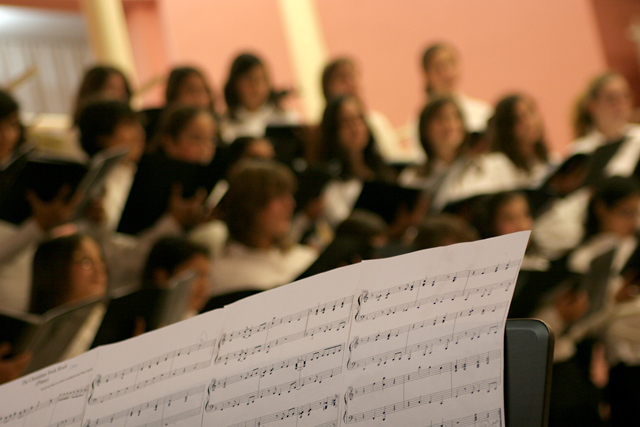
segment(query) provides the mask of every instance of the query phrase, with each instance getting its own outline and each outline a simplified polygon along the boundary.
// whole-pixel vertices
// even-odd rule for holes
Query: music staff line
[[[291,391],[298,390],[308,384],[320,383],[324,380],[331,378],[342,373],[342,367],[338,366],[327,370],[292,381],[288,381],[281,384],[260,389],[256,391],[213,404],[207,404],[205,410],[208,412],[221,411],[225,409],[239,406],[243,404],[250,405],[256,401],[265,397],[279,395],[283,393],[290,393]]]
[[[506,292],[514,283],[513,279],[503,281],[484,286],[463,290],[453,291],[437,295],[434,295],[409,302],[388,307],[365,314],[360,314],[360,310],[363,306],[359,306],[355,318],[356,322],[360,323],[376,319],[377,317],[393,315],[399,312],[406,312],[411,309],[419,309],[422,305],[442,303],[448,300],[454,301],[457,298],[464,297],[465,301],[472,295],[480,294],[480,297],[489,296],[493,291],[504,288]]]
[[[380,418],[385,421],[388,415],[410,409],[416,407],[434,403],[443,404],[445,400],[469,394],[473,394],[477,392],[496,390],[501,383],[501,377],[495,377],[445,390],[423,395],[360,413],[352,415],[348,415],[348,407],[345,408],[344,422],[348,424]]]
[[[342,309],[353,303],[353,295],[335,300],[306,309],[293,314],[274,319],[269,322],[264,322],[257,326],[247,327],[243,329],[236,330],[228,334],[223,334],[220,345],[224,345],[227,341],[231,342],[235,339],[241,338],[246,339],[257,333],[261,333],[285,324],[289,324],[295,321],[300,321],[313,315],[316,316]]]
[[[97,427],[104,424],[110,424],[118,420],[129,417],[130,418],[143,415],[143,412],[151,410],[155,412],[159,411],[165,405],[170,406],[174,401],[178,402],[184,400],[184,402],[188,402],[189,397],[193,396],[204,395],[205,385],[200,385],[175,393],[120,411],[116,413],[90,420],[85,423],[83,427]],[[155,422],[145,424],[147,427],[168,425],[200,414],[203,399],[201,397],[197,407],[190,409],[166,418],[163,417]]]
[[[175,350],[125,369],[108,375],[104,377],[98,375],[91,385],[92,389],[88,401],[89,405],[100,404],[105,402],[144,388],[165,380],[192,372],[208,368],[211,364],[211,360],[214,354],[216,339]],[[181,356],[189,356],[194,351],[201,351],[207,349],[211,349],[211,353],[207,355],[207,359],[179,368],[168,370],[143,381],[136,381],[131,385],[115,391],[96,396],[94,394],[102,384],[106,384],[115,379],[123,379],[127,376],[133,373],[138,374],[146,368],[148,370],[165,362],[173,364],[173,360]]]
[[[507,309],[509,303],[505,301],[496,304],[492,304],[478,307],[474,307],[456,312],[450,313],[421,321],[405,325],[400,327],[387,330],[366,336],[353,341],[355,347],[383,340],[389,340],[393,337],[398,337],[404,334],[427,327],[454,321],[459,318],[469,317],[475,315],[483,315],[489,312],[493,313],[497,310]]]
[[[426,368],[419,367],[416,371],[388,379],[384,378],[380,381],[375,382],[364,386],[350,388],[349,400],[394,387],[403,385],[407,383],[446,373],[462,371],[466,371],[468,367],[475,367],[479,369],[481,364],[488,365],[495,360],[500,360],[502,353],[498,350],[494,350],[489,352],[446,363],[436,366],[429,366]]]
[[[88,387],[84,387],[69,392],[63,393],[54,398],[38,403],[20,411],[4,416],[0,416],[0,423],[4,424],[12,421],[16,419],[21,419],[41,410],[43,410],[53,406],[55,407],[58,403],[71,399],[79,398],[85,396],[88,390]]]
[[[231,427],[256,427],[273,422],[280,421],[293,417],[303,418],[305,415],[310,416],[313,412],[321,409],[324,411],[330,408],[337,408],[339,405],[339,396],[337,395],[325,397],[326,398],[303,405],[291,408],[287,410],[277,412],[250,420],[232,425]],[[321,424],[326,425],[327,423]]]
[[[410,345],[360,359],[353,361],[351,359],[354,348],[353,343],[359,338],[355,337],[350,346],[350,353],[347,365],[348,370],[363,368],[371,364],[377,363],[378,365],[385,364],[389,361],[401,360],[403,356],[408,355],[408,360],[410,360],[413,353],[422,352],[424,356],[432,353],[434,346],[444,346],[446,351],[451,343],[456,344],[462,339],[471,339],[479,338],[484,334],[497,333],[503,322],[497,322],[458,332]]]
[[[341,344],[325,348],[317,350],[297,356],[268,365],[261,368],[257,368],[238,374],[213,381],[211,392],[219,388],[225,388],[230,385],[258,376],[262,378],[268,374],[270,375],[277,371],[282,369],[293,368],[298,371],[301,371],[307,367],[307,362],[313,361],[325,357],[337,354],[344,350],[344,344]]]
[[[442,274],[434,277],[417,280],[409,283],[392,287],[374,292],[365,291],[362,296],[362,302],[366,303],[370,300],[380,301],[384,297],[385,300],[392,295],[403,292],[412,292],[428,285],[434,286],[436,282],[449,281],[454,282],[459,278],[475,277],[484,275],[488,273],[496,273],[500,271],[506,271],[510,268],[519,267],[521,260],[510,260],[509,262],[491,266],[485,268],[472,270],[464,270],[453,273]]]
[[[325,333],[333,330],[338,331],[345,328],[349,324],[350,316],[345,318],[314,327],[308,329],[272,340],[264,344],[239,350],[222,355],[217,356],[215,360],[216,365],[224,362],[225,366],[229,361],[236,360],[240,362],[245,360],[249,356],[255,355],[263,352],[267,353],[271,350],[269,349],[302,339],[308,336],[313,336],[318,333]]]

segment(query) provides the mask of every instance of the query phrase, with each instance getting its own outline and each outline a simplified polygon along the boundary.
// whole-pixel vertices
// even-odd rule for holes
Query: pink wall
[[[604,47],[608,67],[623,74],[629,82],[634,92],[636,102],[640,101],[640,59],[638,55],[638,50],[634,42],[629,38],[629,28],[631,23],[640,20],[640,2],[636,0],[591,0],[596,14],[599,31]]]
[[[274,85],[287,87],[294,86],[293,70],[290,61],[278,5],[275,0],[225,0],[213,1],[191,0],[157,0],[159,10],[165,33],[169,63],[173,65],[188,63],[201,67],[209,76],[212,84],[217,89],[219,106],[223,103],[222,86],[226,80],[231,62],[236,55],[243,51],[252,51],[264,58],[270,70]]]
[[[364,81],[364,95],[369,106],[387,114],[394,124],[399,125],[416,116],[424,100],[419,71],[420,56],[425,46],[433,41],[446,40],[457,46],[463,59],[463,77],[462,88],[468,95],[481,98],[493,103],[506,92],[520,90],[529,93],[537,100],[545,118],[548,141],[559,150],[571,140],[569,121],[571,104],[591,76],[605,68],[605,62],[593,14],[589,3],[582,0],[524,0],[520,1],[488,0],[479,1],[457,0],[440,1],[398,0],[391,2],[383,0],[323,0],[316,2],[322,22],[330,55],[351,54],[359,59]]]

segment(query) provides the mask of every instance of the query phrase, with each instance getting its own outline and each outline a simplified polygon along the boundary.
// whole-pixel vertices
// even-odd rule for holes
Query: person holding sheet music
[[[4,221],[0,221],[0,306],[18,310],[24,310],[28,309],[31,258],[36,244],[45,238],[46,234],[55,227],[70,220],[78,203],[78,197],[70,197],[70,189],[65,187],[50,201],[42,201],[32,190],[26,195],[31,207],[31,214],[30,218],[18,226]],[[0,163],[3,168],[23,141],[23,130],[19,120],[19,105],[12,96],[4,91],[0,91]]]
[[[105,193],[101,206],[104,210],[104,218],[98,216],[98,221],[103,220],[107,230],[115,230],[119,221],[132,184],[138,162],[143,154],[145,134],[138,115],[125,102],[114,100],[96,100],[83,107],[78,114],[77,121],[80,133],[80,140],[83,150],[91,157],[105,149],[119,147],[128,150],[127,156],[122,163],[115,168],[107,178],[105,182]],[[94,209],[99,210],[94,205]]]
[[[196,315],[203,309],[211,290],[211,261],[208,250],[204,247],[180,237],[165,237],[158,240],[154,245],[147,259],[142,276],[142,289],[168,286],[170,279],[186,271],[193,271],[197,274],[191,289],[191,295],[187,310],[182,317],[186,319]]]
[[[33,259],[33,273],[30,312],[37,314],[42,314],[56,307],[66,304],[73,304],[89,299],[102,297],[106,295],[107,287],[107,271],[101,248],[96,241],[87,235],[73,234],[43,242],[38,248]],[[85,322],[64,354],[59,355],[61,361],[78,355],[88,350],[99,327],[105,311],[104,305],[97,305]]]
[[[321,160],[326,163],[331,171],[339,176],[339,179],[330,182],[325,190],[326,198],[326,213],[329,223],[335,226],[348,217],[361,190],[363,182],[380,180],[390,182],[395,181],[395,175],[391,169],[385,165],[381,157],[375,150],[374,143],[365,119],[363,107],[358,99],[350,95],[343,95],[330,101],[326,106],[321,124],[321,130],[323,149]]]
[[[245,160],[237,165],[229,178],[229,189],[218,207],[229,231],[229,240],[222,256],[213,260],[212,271],[212,293],[216,295],[246,289],[268,289],[289,283],[307,268],[317,257],[317,252],[309,247],[287,243],[295,203],[293,196],[296,183],[293,173],[284,165],[265,161]]]
[[[236,57],[231,66],[228,79],[224,87],[224,95],[227,106],[227,112],[225,120],[223,120],[221,130],[223,141],[229,144],[236,138],[240,136],[264,137],[267,124],[295,124],[299,122],[298,114],[292,110],[283,108],[282,101],[287,92],[278,92],[273,89],[267,68],[262,59],[252,53],[243,53]]]
[[[211,111],[200,107],[182,105],[169,109],[164,117],[158,137],[160,150],[168,157],[185,162],[209,165],[213,159],[216,151],[216,144],[217,124]]]
[[[574,126],[578,138],[569,147],[573,154],[585,154],[590,155],[587,175],[583,187],[554,203],[547,212],[537,219],[532,238],[547,252],[549,257],[557,257],[579,244],[582,237],[582,221],[590,195],[590,188],[604,178],[617,175],[624,176],[639,176],[640,144],[640,126],[629,123],[632,110],[632,101],[630,89],[624,77],[619,74],[609,72],[596,77],[590,84],[577,106]]]

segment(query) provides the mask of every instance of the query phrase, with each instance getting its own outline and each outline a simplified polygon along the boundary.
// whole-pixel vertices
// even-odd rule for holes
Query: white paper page
[[[343,359],[348,340],[354,293],[359,278],[360,264],[336,270],[248,298],[225,308],[224,334],[216,362],[221,374],[210,385],[203,425],[268,426],[339,426],[340,405],[343,388]]]
[[[0,388],[0,424],[4,427],[81,427],[88,391],[88,385],[100,351],[96,349],[80,356],[48,367],[7,384]]]
[[[342,419],[345,424],[376,425],[471,425],[504,426],[503,385],[503,345],[506,316],[529,233],[523,232],[499,238],[423,251],[396,258],[363,263],[357,300],[354,304],[355,314],[345,366],[346,392],[344,396],[345,406]]]
[[[223,310],[216,310],[182,322],[177,323],[123,342],[101,347],[101,355],[89,388],[88,402],[83,423],[84,427],[107,425],[111,427],[125,426],[200,426],[206,389],[210,378],[221,329]]]

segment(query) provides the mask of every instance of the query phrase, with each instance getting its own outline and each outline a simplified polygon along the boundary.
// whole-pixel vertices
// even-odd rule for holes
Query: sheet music
[[[88,390],[88,385],[98,358],[99,350],[97,349],[73,359],[53,365],[7,384],[0,388],[0,424],[4,427],[77,427],[81,426]]]
[[[68,362],[66,367],[30,382],[30,376],[0,387],[0,427],[50,426],[115,427],[150,426],[200,427],[204,426],[335,427],[342,425],[504,426],[503,378],[503,345],[506,316],[529,233],[525,232],[488,240],[418,252],[390,259],[370,261],[335,270],[244,299],[227,307],[161,329],[130,340],[100,348]]]
[[[482,250],[465,245],[451,246],[363,264],[347,354],[343,419],[343,424],[378,425],[469,425],[504,426],[503,385],[503,351],[504,329],[508,309],[528,235],[521,233],[482,241]]]
[[[139,337],[100,348],[101,354],[89,386],[83,427],[105,426],[137,426],[141,425],[158,426],[172,425],[181,426],[200,426],[205,392],[221,334],[222,310],[218,310],[145,334]]]
[[[209,386],[203,425],[255,426],[268,424],[274,426],[338,426],[343,385],[343,361],[348,339],[353,310],[353,299],[361,267],[357,265],[332,271],[239,302],[225,308],[224,332],[216,361],[219,373]]]

